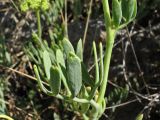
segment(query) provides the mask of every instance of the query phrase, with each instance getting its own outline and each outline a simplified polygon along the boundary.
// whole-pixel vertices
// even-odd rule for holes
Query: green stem
[[[12,118],[6,115],[0,115],[0,119],[14,120]]]
[[[82,114],[84,120],[89,120],[89,118],[85,115],[87,114]]]
[[[104,69],[103,56],[103,50],[102,43],[100,41],[99,47],[100,51],[99,49],[100,59],[100,79],[99,83],[101,84],[103,80],[104,73]]]
[[[95,42],[93,42],[93,50],[94,54],[95,68],[95,75],[96,73],[95,80],[95,84],[98,84],[99,82],[99,68],[98,64],[97,51]]]
[[[100,90],[100,93],[97,101],[100,105],[101,104],[105,95],[106,87],[107,87],[108,75],[109,71],[110,63],[112,52],[114,42],[115,36],[116,31],[114,29],[110,28],[108,28],[106,40],[106,50],[104,60],[104,75]]]
[[[38,36],[41,40],[42,35],[41,22],[40,14],[40,10],[37,10],[36,13],[37,20],[38,32]]]
[[[60,66],[59,65],[60,72],[61,70],[61,75],[63,83],[67,91],[67,95],[70,96],[71,96],[71,92],[69,88],[65,77]]]
[[[104,59],[104,74],[102,84],[101,84],[99,96],[97,100],[98,103],[101,104],[105,95],[106,88],[107,86],[108,76],[110,63],[112,51],[115,37],[116,31],[116,30],[112,28],[112,24],[111,21],[112,23],[111,19],[109,6],[108,1],[108,0],[102,0],[103,6],[104,15],[105,19],[106,31],[107,36],[106,37],[106,49]]]

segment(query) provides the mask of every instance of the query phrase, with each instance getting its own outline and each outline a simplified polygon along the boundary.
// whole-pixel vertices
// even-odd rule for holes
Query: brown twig
[[[36,81],[38,80],[34,77],[24,73],[16,70],[12,68],[2,66],[1,64],[0,67],[1,67],[8,70],[18,74],[25,77],[35,81]],[[43,84],[47,86],[49,86],[47,83],[42,81]]]
[[[83,48],[85,45],[86,37],[88,29],[89,23],[90,18],[92,9],[93,0],[91,0],[89,5],[90,5],[88,13],[87,21],[86,24],[83,38]]]
[[[132,40],[130,36],[130,34],[128,29],[126,26],[126,28],[128,39],[130,43],[134,56],[138,69],[140,73],[140,75],[142,79],[146,89],[148,96],[150,94],[147,83],[146,82],[144,78],[143,73],[140,66],[136,53],[133,45]]]
[[[135,99],[130,101],[129,101],[116,105],[108,107],[106,107],[106,110],[114,108],[121,107],[129,104],[135,102],[139,100]]]

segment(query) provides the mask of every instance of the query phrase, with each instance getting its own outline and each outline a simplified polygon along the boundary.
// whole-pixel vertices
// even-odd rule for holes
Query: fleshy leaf
[[[136,0],[122,0],[122,14],[126,21],[126,22],[130,21],[131,18],[133,14],[134,10],[134,5]]]
[[[52,66],[50,70],[50,78],[49,82],[51,90],[53,94],[53,95],[57,95],[59,93],[61,86],[61,76],[59,70],[59,68],[55,66]]]
[[[137,12],[137,0],[134,0],[134,9],[132,17],[133,20],[136,16]]]
[[[35,75],[37,79],[38,83],[38,84],[40,88],[44,93],[48,95],[52,95],[52,93],[48,90],[46,90],[48,89],[44,87],[46,86],[44,86],[42,81],[40,77],[38,69],[36,65],[35,64],[33,68],[34,68]]]
[[[117,27],[118,27],[121,22],[122,16],[121,2],[118,1],[120,0],[112,0],[112,16],[113,22],[116,28]]]
[[[64,51],[67,57],[70,52],[76,53],[74,51],[74,49],[72,45],[68,39],[66,38],[65,37],[62,41],[62,45],[64,49]]]
[[[80,91],[82,84],[82,75],[81,64],[81,60],[72,52],[70,52],[68,57],[67,60],[67,75],[68,79],[67,82],[70,89],[73,97],[77,96]]]
[[[57,49],[56,52],[56,58],[57,62],[63,66],[65,69],[65,63],[62,51],[59,49]]]
[[[89,74],[85,65],[82,61],[81,63],[82,69],[82,78],[83,82],[87,85],[92,86],[94,85],[94,81],[90,78]]]
[[[82,41],[81,38],[78,42],[76,51],[76,55],[83,61],[83,50]]]
[[[46,75],[48,80],[50,79],[50,74],[51,62],[49,54],[46,50],[43,52],[43,62]]]
[[[56,56],[53,50],[51,49],[48,50],[50,58],[52,64],[55,64],[56,62]]]

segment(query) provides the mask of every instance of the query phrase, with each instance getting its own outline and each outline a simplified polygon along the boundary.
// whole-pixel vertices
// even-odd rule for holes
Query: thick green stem
[[[38,31],[38,36],[41,40],[42,34],[41,23],[40,12],[38,9],[36,12],[37,21]]]
[[[99,93],[98,101],[96,101],[100,104],[101,104],[105,95],[106,88],[107,86],[108,76],[110,64],[111,57],[113,45],[114,44],[115,34],[116,31],[111,28],[108,28],[106,40],[106,50],[104,60],[104,75],[102,83],[100,90],[100,95]]]
[[[107,86],[108,76],[110,63],[112,51],[113,46],[116,32],[116,30],[112,28],[112,23],[111,19],[109,6],[108,1],[109,0],[102,0],[104,13],[105,20],[106,30],[106,49],[104,59],[104,74],[102,83],[100,89],[99,96],[97,101],[100,105],[101,104],[105,95],[106,88]]]

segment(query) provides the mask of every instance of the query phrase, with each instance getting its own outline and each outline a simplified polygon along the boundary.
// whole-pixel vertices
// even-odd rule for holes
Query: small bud
[[[21,11],[26,12],[29,8],[28,3],[27,2],[23,2],[23,4],[22,2],[20,6],[21,10]]]
[[[21,6],[21,10],[25,12],[26,11],[29,9],[35,10],[39,10],[42,9],[44,11],[48,9],[49,9],[49,0],[23,0],[21,3],[20,8]]]
[[[41,7],[42,10],[44,11],[48,9],[49,9],[49,1],[47,0],[42,0]]]
[[[41,0],[31,0],[33,1],[29,0],[30,4],[30,8],[34,10],[36,10],[40,8],[41,4]]]

